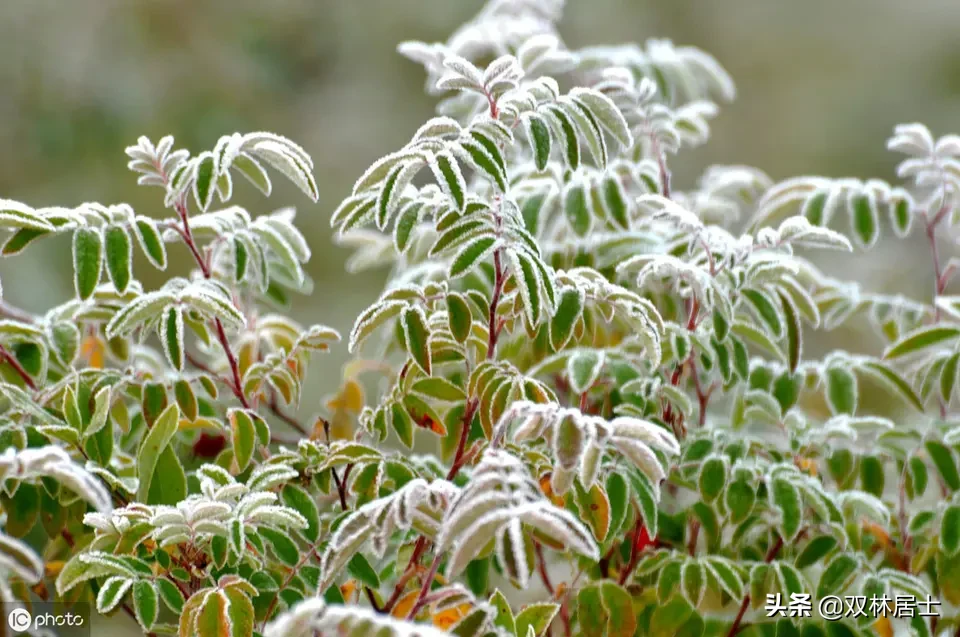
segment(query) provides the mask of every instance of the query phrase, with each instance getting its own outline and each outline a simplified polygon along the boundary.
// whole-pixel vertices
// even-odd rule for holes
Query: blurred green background
[[[155,140],[167,133],[195,152],[211,147],[222,133],[270,129],[300,142],[314,156],[321,200],[314,206],[280,178],[274,197],[266,201],[244,182],[238,200],[255,214],[293,203],[315,253],[309,269],[317,284],[313,296],[295,299],[294,317],[304,322],[324,322],[348,332],[353,318],[379,294],[385,272],[347,276],[342,265],[348,253],[330,240],[328,217],[359,175],[376,158],[401,146],[433,111],[433,102],[423,94],[423,70],[394,52],[404,39],[443,40],[483,5],[475,0],[0,0],[0,195],[36,206],[128,202],[141,214],[163,215],[159,188],[138,188],[122,150],[143,133]],[[713,162],[758,165],[777,180],[799,174],[894,178],[897,157],[884,151],[885,141],[897,122],[924,121],[938,134],[960,129],[955,119],[960,99],[960,48],[956,43],[960,4],[955,0],[635,0],[569,0],[560,31],[570,47],[664,37],[703,48],[716,56],[737,81],[739,97],[715,119],[713,141],[674,160],[677,188],[690,186],[701,168]],[[21,257],[0,262],[7,301],[37,312],[72,295],[66,237],[34,245]],[[902,290],[926,300],[931,276],[927,250],[920,239],[891,243],[851,262],[876,291]],[[347,351],[342,346],[315,366],[310,384],[333,390]],[[160,285],[162,277],[140,262],[136,270],[148,289]],[[172,273],[184,273],[189,260],[185,251],[174,252]],[[828,339],[848,346],[861,335],[848,329]],[[310,390],[304,412],[317,410],[319,393]]]
[[[314,156],[321,197],[315,206],[280,178],[273,198],[265,201],[244,182],[237,202],[258,213],[293,204],[315,254],[309,269],[317,284],[311,297],[295,299],[294,317],[302,322],[326,322],[347,333],[355,316],[380,293],[385,272],[348,276],[342,266],[349,252],[332,244],[327,219],[361,172],[378,157],[401,146],[433,111],[433,102],[423,94],[423,70],[394,52],[404,39],[442,40],[481,7],[481,0],[0,0],[0,195],[36,206],[128,202],[143,215],[164,215],[159,188],[138,188],[122,150],[144,133],[155,140],[167,133],[195,152],[211,147],[221,134],[269,129],[298,141]],[[938,135],[960,130],[960,48],[957,44],[960,2],[953,0],[570,0],[560,30],[570,47],[664,37],[703,48],[716,56],[737,81],[739,98],[715,119],[712,143],[675,159],[676,188],[690,186],[701,168],[713,162],[759,166],[777,180],[802,173],[894,179],[895,157],[884,150],[885,141],[896,123],[922,120]],[[37,312],[72,296],[69,241],[62,238],[38,243],[17,259],[0,261],[6,301]],[[843,262],[876,291],[901,291],[923,300],[929,299],[930,264],[924,242],[916,239],[882,244],[875,252]],[[316,413],[320,397],[335,389],[347,353],[344,345],[314,365],[302,412]],[[838,331],[818,346],[877,349],[876,340],[851,326]],[[148,289],[159,285],[163,278],[139,261],[136,270]],[[171,273],[183,274],[191,260],[179,247],[172,260]]]

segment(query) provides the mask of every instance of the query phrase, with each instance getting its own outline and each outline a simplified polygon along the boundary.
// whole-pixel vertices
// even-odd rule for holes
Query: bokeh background
[[[274,197],[266,201],[244,183],[238,201],[255,213],[293,204],[315,254],[308,268],[316,283],[313,295],[295,300],[294,317],[303,322],[325,322],[347,333],[355,316],[379,294],[386,272],[346,275],[343,264],[349,253],[331,242],[328,217],[362,171],[376,158],[401,146],[433,111],[433,102],[423,94],[423,70],[395,53],[396,44],[407,39],[442,40],[481,7],[482,0],[0,0],[0,196],[36,206],[128,202],[143,215],[164,215],[159,189],[137,188],[135,175],[126,170],[123,149],[143,134],[155,139],[170,132],[181,145],[197,151],[211,147],[222,133],[271,130],[300,142],[315,158],[321,200],[314,206],[280,178]],[[704,165],[719,163],[758,165],[776,180],[805,173],[894,180],[897,157],[885,151],[885,141],[896,123],[922,120],[937,134],[960,131],[960,1],[949,0],[569,0],[560,31],[570,47],[662,37],[703,48],[715,55],[737,81],[739,97],[714,121],[714,137],[706,147],[683,153],[674,163],[677,189],[691,184]],[[38,243],[17,259],[0,261],[6,301],[37,312],[72,296],[69,241],[61,238]],[[925,244],[918,238],[882,244],[878,250],[845,263],[875,291],[902,292],[929,299],[930,263]],[[321,397],[336,387],[347,348],[341,347],[314,367],[303,411],[316,412]],[[876,342],[854,326],[836,332],[827,343],[875,350]],[[162,277],[140,263],[136,270],[148,289],[161,284]],[[182,274],[190,261],[185,251],[173,253],[171,272]]]
[[[423,94],[423,69],[395,53],[396,44],[406,39],[443,40],[484,4],[477,0],[0,0],[0,196],[39,206],[129,202],[140,214],[163,215],[159,189],[137,187],[122,150],[144,133],[154,139],[168,133],[194,152],[211,147],[222,133],[270,129],[300,142],[315,158],[321,200],[314,206],[280,178],[274,196],[266,201],[244,183],[238,200],[256,214],[293,203],[315,254],[308,268],[316,283],[313,295],[295,299],[294,317],[305,322],[326,322],[347,332],[355,315],[378,295],[386,272],[347,275],[342,265],[349,252],[331,242],[328,217],[362,171],[380,155],[400,147],[433,111],[433,101]],[[673,163],[678,188],[690,185],[703,166],[716,162],[757,165],[777,180],[802,173],[892,179],[897,158],[883,148],[895,123],[922,120],[937,134],[960,130],[960,48],[955,37],[960,23],[960,2],[950,0],[569,0],[560,30],[569,47],[664,38],[701,47],[716,56],[738,83],[738,100],[722,109],[709,145],[682,153]],[[37,312],[72,295],[68,241],[62,237],[37,244],[17,259],[0,261],[0,271],[7,301]],[[850,262],[876,291],[902,291],[929,296],[929,255],[920,239],[889,243]],[[332,389],[346,356],[345,346],[323,361],[310,383]],[[149,289],[162,280],[146,266],[135,269]],[[856,332],[835,334],[838,343],[862,337]],[[175,251],[172,271],[190,261]]]

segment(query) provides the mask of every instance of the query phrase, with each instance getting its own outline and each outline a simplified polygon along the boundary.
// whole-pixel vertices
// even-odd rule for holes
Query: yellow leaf
[[[105,343],[95,334],[88,334],[84,339],[81,345],[81,357],[87,360],[87,366],[91,368],[102,369],[104,364]]]
[[[52,560],[47,562],[46,563],[44,568],[45,572],[45,577],[49,578],[53,578],[57,577],[64,566],[65,562],[60,560]]]
[[[804,457],[800,457],[795,460],[796,466],[802,471],[812,476],[816,477],[818,473],[816,461],[813,459]]]
[[[218,422],[204,417],[199,417],[193,421],[189,421],[185,419],[181,419],[178,424],[178,430],[183,431],[203,429],[209,429],[218,430],[223,429]]]
[[[327,407],[332,410],[344,410],[355,413],[359,413],[363,409],[364,397],[362,388],[358,382],[352,379],[348,379],[341,388],[339,393],[327,401]]]
[[[888,617],[881,617],[874,623],[873,627],[879,637],[894,637],[892,625]]]
[[[343,584],[340,588],[342,597],[345,601],[349,601],[357,590],[357,585],[356,581],[351,579]]]
[[[398,601],[391,612],[392,616],[403,619],[406,618],[409,613],[412,609],[419,595],[419,590],[413,590],[402,596]]]
[[[890,536],[883,527],[875,523],[869,522],[865,522],[863,527],[865,532],[873,536],[881,547],[885,549],[889,547],[891,539]]]
[[[540,477],[539,481],[541,489],[548,499],[550,499],[556,507],[563,508],[565,505],[564,500],[553,492],[551,481],[552,477],[551,473],[548,472]]]
[[[462,619],[473,607],[468,603],[464,603],[459,606],[444,610],[432,616],[432,621],[434,625],[442,629],[446,629],[452,626]]]

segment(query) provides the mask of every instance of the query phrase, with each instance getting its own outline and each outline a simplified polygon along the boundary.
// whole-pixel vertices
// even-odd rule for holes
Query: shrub
[[[124,205],[34,209],[15,201],[0,201],[4,257],[64,234],[71,240],[76,297],[38,317],[3,303],[0,327],[3,533],[0,537],[3,599],[93,601],[99,614],[128,613],[146,632],[191,635],[517,635],[928,635],[957,630],[957,619],[924,601],[960,605],[960,428],[951,416],[960,362],[960,298],[944,295],[958,261],[940,257],[937,240],[960,216],[960,137],[935,138],[920,124],[898,126],[888,146],[906,156],[897,173],[908,185],[810,176],[775,183],[761,171],[743,166],[713,166],[687,191],[670,183],[670,156],[706,141],[718,101],[734,98],[733,81],[708,53],[666,42],[568,50],[555,32],[562,1],[493,1],[445,44],[405,43],[399,52],[424,65],[440,109],[404,146],[373,163],[330,219],[338,241],[356,248],[347,269],[390,268],[382,296],[355,320],[347,345],[357,356],[323,418],[304,425],[293,415],[311,358],[340,341],[333,328],[299,325],[283,314],[290,291],[309,292],[308,249],[291,208],[260,216],[229,204],[238,175],[268,196],[277,173],[317,200],[311,158],[293,142],[269,133],[231,134],[200,155],[144,138],[126,151],[142,185],[159,187],[168,214],[155,220]],[[825,273],[812,262],[826,249],[858,252],[872,247],[888,226],[899,237],[924,232],[932,253],[933,300],[884,296]],[[803,355],[804,337],[866,318],[881,342],[870,352],[831,351],[821,359]],[[191,274],[146,291],[131,272],[134,251],[163,271],[174,243],[183,243],[196,263]],[[865,600],[826,622],[820,599]]]

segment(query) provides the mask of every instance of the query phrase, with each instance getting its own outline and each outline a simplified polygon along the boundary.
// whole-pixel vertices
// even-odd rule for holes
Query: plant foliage
[[[960,630],[948,608],[960,606],[960,422],[955,417],[960,383],[960,297],[947,293],[958,262],[940,255],[937,239],[960,221],[960,137],[935,137],[921,124],[897,126],[887,146],[904,157],[896,172],[901,184],[810,176],[775,182],[757,168],[713,165],[687,190],[672,184],[669,166],[675,153],[707,141],[718,104],[735,98],[734,83],[713,56],[669,41],[569,50],[556,32],[563,0],[493,0],[445,43],[404,42],[399,52],[425,67],[428,92],[440,98],[436,116],[368,168],[329,218],[337,240],[355,250],[347,269],[388,268],[388,287],[355,321],[345,345],[356,356],[317,421],[304,425],[291,413],[304,402],[303,385],[314,356],[341,340],[332,327],[299,325],[284,314],[291,292],[310,293],[309,252],[293,209],[254,213],[229,202],[243,182],[268,195],[278,175],[317,201],[312,159],[298,144],[271,133],[230,134],[199,154],[144,137],[125,151],[141,184],[161,190],[163,215],[139,214],[126,204],[39,208],[0,199],[3,256],[12,257],[40,241],[70,241],[75,296],[37,317],[0,300],[0,509],[0,591],[5,600],[91,601],[100,614],[127,613],[145,633],[191,635],[598,635],[934,635]],[[875,246],[889,226],[896,238],[923,231],[933,254],[933,297],[909,299],[871,292],[814,265],[824,249],[857,253]],[[876,613],[841,620],[770,616],[763,604],[774,596],[795,596],[936,597],[945,605],[939,618]],[[803,347],[812,334],[865,318],[878,334],[874,350],[810,356]],[[136,270],[169,267],[168,248],[190,253],[191,272],[145,290]]]

